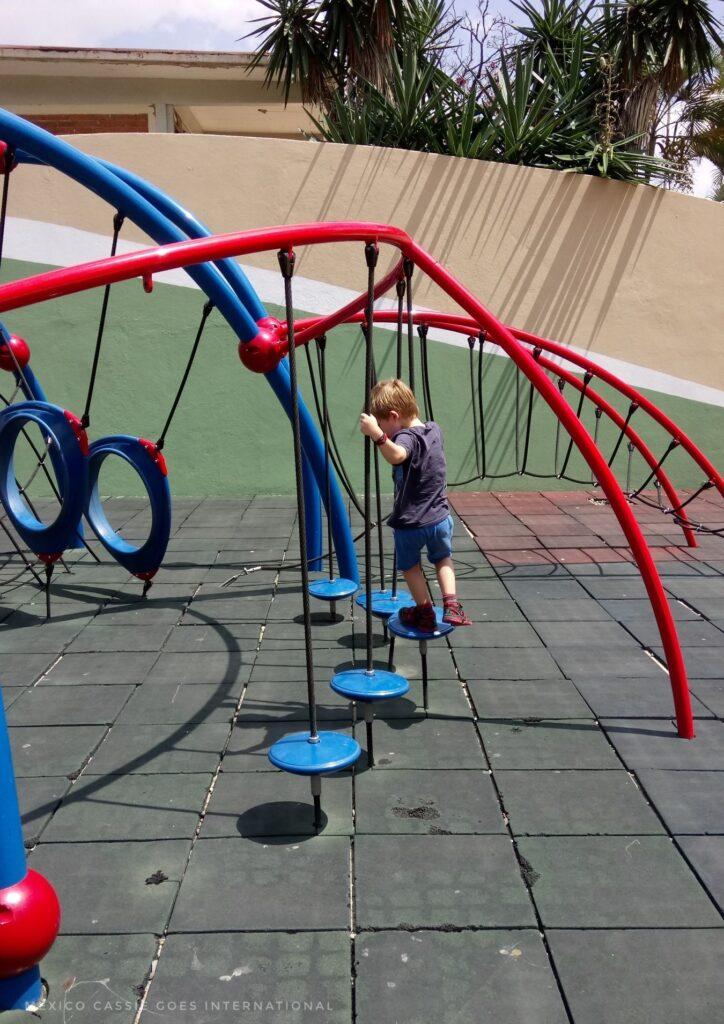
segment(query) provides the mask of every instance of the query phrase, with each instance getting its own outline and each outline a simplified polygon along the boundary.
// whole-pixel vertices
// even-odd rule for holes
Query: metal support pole
[[[367,754],[367,763],[370,768],[374,767],[373,729],[374,713],[372,702],[365,702],[363,706],[363,710],[366,732]]]
[[[388,670],[393,672],[394,661],[395,641],[396,637],[393,633],[390,637],[389,651],[388,658]]]
[[[321,775],[311,775],[310,780],[311,792],[314,805],[314,829],[317,834],[321,830],[321,797],[322,779]]]
[[[421,659],[422,675],[423,705],[426,712],[428,709],[428,678],[427,655],[427,641],[422,639],[419,643],[419,647]]]

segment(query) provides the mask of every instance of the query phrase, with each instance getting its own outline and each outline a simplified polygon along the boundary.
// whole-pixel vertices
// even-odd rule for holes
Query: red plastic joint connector
[[[69,411],[65,410],[64,415],[71,427],[77,439],[83,454],[87,456],[89,453],[89,444],[87,434],[79,418]]]
[[[62,551],[57,553],[46,554],[42,553],[38,554],[38,559],[42,562],[47,565],[53,565],[56,561],[62,557]]]
[[[12,151],[6,142],[0,140],[0,173],[4,174],[13,170],[17,164],[17,162]],[[8,156],[10,156],[9,164],[8,161]]]
[[[245,367],[255,373],[266,373],[274,370],[287,353],[287,343],[283,335],[281,322],[276,317],[264,317],[257,322],[259,332],[255,338],[247,342],[240,342],[238,348],[240,358]]]
[[[0,340],[0,368],[6,371],[11,372],[16,369],[16,365],[22,369],[27,365],[30,359],[30,349],[27,343],[20,336],[11,335],[7,342],[4,338]]]
[[[23,879],[15,884],[0,890],[0,978],[13,977],[26,971],[38,964],[50,949],[57,935],[60,925],[61,912],[57,894],[49,881],[36,871],[29,869]]]
[[[146,450],[158,467],[163,476],[168,476],[167,465],[162,451],[150,440],[139,438],[139,444]]]

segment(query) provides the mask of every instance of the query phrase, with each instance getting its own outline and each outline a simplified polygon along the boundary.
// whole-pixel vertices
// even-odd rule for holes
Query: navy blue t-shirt
[[[403,428],[392,437],[393,441],[409,452],[405,462],[393,468],[393,477],[395,484],[395,501],[387,524],[397,529],[408,529],[437,524],[449,516],[449,508],[446,496],[446,465],[442,433],[439,427],[433,420],[422,425]]]

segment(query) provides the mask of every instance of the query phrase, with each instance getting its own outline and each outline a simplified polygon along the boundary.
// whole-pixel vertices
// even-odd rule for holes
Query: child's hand
[[[362,413],[360,417],[360,429],[363,434],[373,439],[381,434],[381,429],[375,417],[366,413]]]

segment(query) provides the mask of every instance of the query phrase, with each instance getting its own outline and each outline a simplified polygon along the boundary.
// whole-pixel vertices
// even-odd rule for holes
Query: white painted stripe
[[[93,233],[67,226],[8,216],[6,224],[5,252],[8,258],[56,266],[68,266],[106,257],[110,247],[110,236]],[[622,360],[570,346],[573,352],[586,356],[633,386],[718,407],[724,407],[724,391]],[[332,312],[358,294],[351,290],[299,276],[295,278],[295,307],[316,315]],[[280,306],[284,304],[283,284],[278,272],[240,264],[262,301]],[[184,287],[197,288],[184,270],[173,270],[155,276],[159,282]],[[429,332],[429,338],[453,346],[467,349],[467,341],[457,334],[434,329]],[[117,252],[124,253],[138,251],[148,246],[119,239]],[[396,308],[395,300],[383,299],[377,303],[377,308]],[[501,350],[494,346],[489,350],[492,355],[505,356]]]

